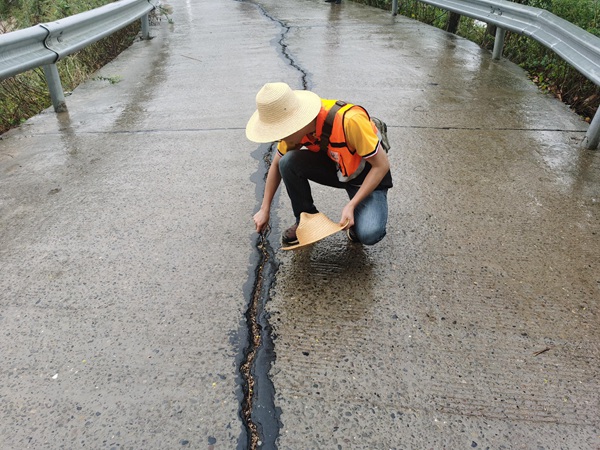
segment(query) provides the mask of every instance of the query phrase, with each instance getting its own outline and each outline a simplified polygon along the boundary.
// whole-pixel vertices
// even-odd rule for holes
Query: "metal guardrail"
[[[501,58],[506,30],[530,37],[553,51],[573,67],[600,87],[600,38],[580,28],[569,22],[541,9],[504,0],[418,0],[424,3],[462,15],[491,24],[497,27],[493,52],[493,59]],[[589,149],[597,149],[600,142],[600,114],[596,113],[584,140],[584,146]],[[392,0],[392,12],[395,16],[398,11],[398,0]]]
[[[43,68],[55,111],[59,112],[67,110],[56,62],[121,29],[138,19],[142,19],[142,39],[149,38],[149,13],[156,8],[159,0],[120,0],[102,7],[49,23],[39,24],[29,28],[0,35],[0,80],[39,67]]]
[[[57,58],[56,54],[45,47],[44,42],[48,34],[47,30],[37,26],[0,35],[0,80],[34,68],[55,62]]]

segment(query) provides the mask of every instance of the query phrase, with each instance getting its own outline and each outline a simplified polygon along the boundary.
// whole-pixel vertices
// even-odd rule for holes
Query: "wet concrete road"
[[[0,386],[0,448],[248,448],[252,434],[242,412],[245,378],[240,373],[250,336],[264,334],[254,357],[252,420],[263,448],[298,449],[462,449],[600,449],[600,153],[580,148],[587,125],[559,102],[537,91],[520,69],[505,61],[495,62],[476,45],[408,19],[349,2],[333,5],[315,0],[268,0],[257,2],[173,0],[173,19],[152,27],[153,40],[137,43],[67,98],[69,114],[42,113],[0,139],[0,341],[2,382]],[[378,246],[366,248],[348,243],[341,233],[295,253],[282,252],[277,238],[293,217],[285,194],[277,198],[271,233],[266,244],[253,233],[251,216],[259,204],[270,148],[246,142],[243,128],[254,107],[254,95],[266,81],[285,81],[296,88],[306,87],[327,98],[340,98],[360,104],[388,123],[395,188],[391,189],[388,235]],[[344,202],[342,193],[315,186],[318,208],[336,221]],[[264,329],[249,327],[248,309]]]

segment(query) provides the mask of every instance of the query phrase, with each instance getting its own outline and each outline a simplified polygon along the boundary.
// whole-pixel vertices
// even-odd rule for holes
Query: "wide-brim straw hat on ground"
[[[266,83],[256,96],[257,109],[248,121],[246,128],[246,136],[251,141],[259,143],[266,143],[280,140],[298,131],[310,123],[318,114],[321,108],[321,100],[319,96],[311,91],[301,90],[293,90],[285,83],[278,82],[274,83]]]
[[[316,242],[340,231],[344,228],[343,226],[330,220],[325,214],[321,213],[311,214],[305,213],[301,213],[300,220],[296,233],[298,241],[298,244],[286,247],[282,247],[283,250],[290,250],[299,248]]]

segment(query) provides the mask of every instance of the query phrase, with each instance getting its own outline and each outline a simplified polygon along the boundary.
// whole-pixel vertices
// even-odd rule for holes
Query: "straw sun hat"
[[[282,250],[291,250],[314,243],[324,238],[342,230],[344,227],[332,221],[323,213],[310,214],[306,213],[301,213],[300,220],[296,233],[298,240],[298,244],[286,247],[282,247]]]
[[[304,90],[293,90],[285,83],[278,82],[274,83],[266,83],[256,96],[257,109],[248,121],[246,128],[246,136],[251,141],[259,143],[266,143],[280,140],[298,131],[310,123],[318,114],[321,108],[321,100],[319,96],[312,92]]]

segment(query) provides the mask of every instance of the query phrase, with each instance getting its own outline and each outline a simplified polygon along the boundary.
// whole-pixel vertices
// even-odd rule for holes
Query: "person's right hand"
[[[256,231],[259,233],[263,231],[268,225],[269,221],[269,217],[270,215],[268,211],[263,211],[265,210],[261,209],[253,216],[253,219],[256,227]]]

